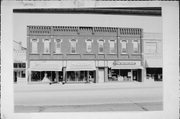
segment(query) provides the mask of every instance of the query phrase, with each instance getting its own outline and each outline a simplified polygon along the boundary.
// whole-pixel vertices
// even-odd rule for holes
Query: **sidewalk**
[[[104,89],[109,88],[107,89],[112,88],[112,89],[119,88],[117,89],[123,88],[121,89],[126,88],[154,88],[152,87],[158,88],[162,88],[163,86],[163,82],[107,82],[103,83],[89,83],[85,84],[87,83],[75,84],[68,84],[68,83],[63,85],[59,83],[50,85],[46,83],[44,84],[14,84],[14,87],[15,91],[26,91],[31,90],[29,91],[38,90],[38,91],[46,89],[47,90],[57,90],[55,89],[66,90],[71,89],[72,91],[72,89],[76,90],[81,89]]]

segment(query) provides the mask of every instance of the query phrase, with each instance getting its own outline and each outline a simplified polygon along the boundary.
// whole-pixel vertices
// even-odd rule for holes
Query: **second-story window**
[[[139,40],[133,40],[133,53],[139,53]]]
[[[148,54],[153,54],[157,53],[157,43],[155,42],[146,42],[145,44],[146,48],[145,46],[145,51],[144,52]]]
[[[76,53],[76,46],[77,40],[75,39],[73,39],[70,41],[71,45],[71,53]]]
[[[101,54],[105,53],[104,52],[104,39],[103,41],[102,39],[98,41],[98,50],[100,51],[97,51]]]
[[[121,52],[122,54],[126,54],[127,52],[127,40],[121,40]]]
[[[62,40],[60,39],[55,39],[55,53],[58,53],[56,54],[61,53],[61,44]]]
[[[38,53],[38,39],[32,39],[31,41],[32,45],[31,49],[31,53],[36,54]]]
[[[44,54],[49,54],[50,52],[50,39],[44,39]]]
[[[115,52],[115,40],[109,40],[109,50],[110,54],[114,54]]]
[[[87,53],[91,53],[92,51],[92,41],[93,40],[90,39],[86,40],[86,51]]]

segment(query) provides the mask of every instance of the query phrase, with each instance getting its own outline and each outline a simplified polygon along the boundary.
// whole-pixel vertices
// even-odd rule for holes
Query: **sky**
[[[92,26],[111,27],[118,27],[137,28],[142,28],[143,32],[150,33],[162,33],[162,17],[156,16],[145,16],[125,15],[111,15],[91,14],[44,14],[46,13],[41,14],[20,13],[13,13],[13,26],[14,40],[22,43],[23,46],[26,47],[27,35],[27,26],[30,25],[36,25],[55,26]]]

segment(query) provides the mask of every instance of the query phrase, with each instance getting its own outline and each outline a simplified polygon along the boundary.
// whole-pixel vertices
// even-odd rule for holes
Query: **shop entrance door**
[[[137,70],[133,70],[133,81],[138,81],[138,77]]]
[[[104,69],[99,69],[99,83],[105,82],[104,81],[104,77],[105,79],[104,74]]]

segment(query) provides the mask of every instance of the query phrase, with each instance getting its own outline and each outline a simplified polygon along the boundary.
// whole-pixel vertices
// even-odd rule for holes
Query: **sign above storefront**
[[[87,71],[90,70],[88,71],[96,70],[95,66],[95,62],[93,61],[68,61],[67,63],[67,67],[66,71]]]
[[[114,60],[113,65],[136,65],[136,62],[125,62],[119,61],[115,61]]]
[[[33,71],[62,71],[62,61],[31,61],[30,64],[30,70]]]
[[[142,69],[143,67],[141,65],[141,61],[109,61],[108,63],[108,67],[111,67],[113,69]]]

